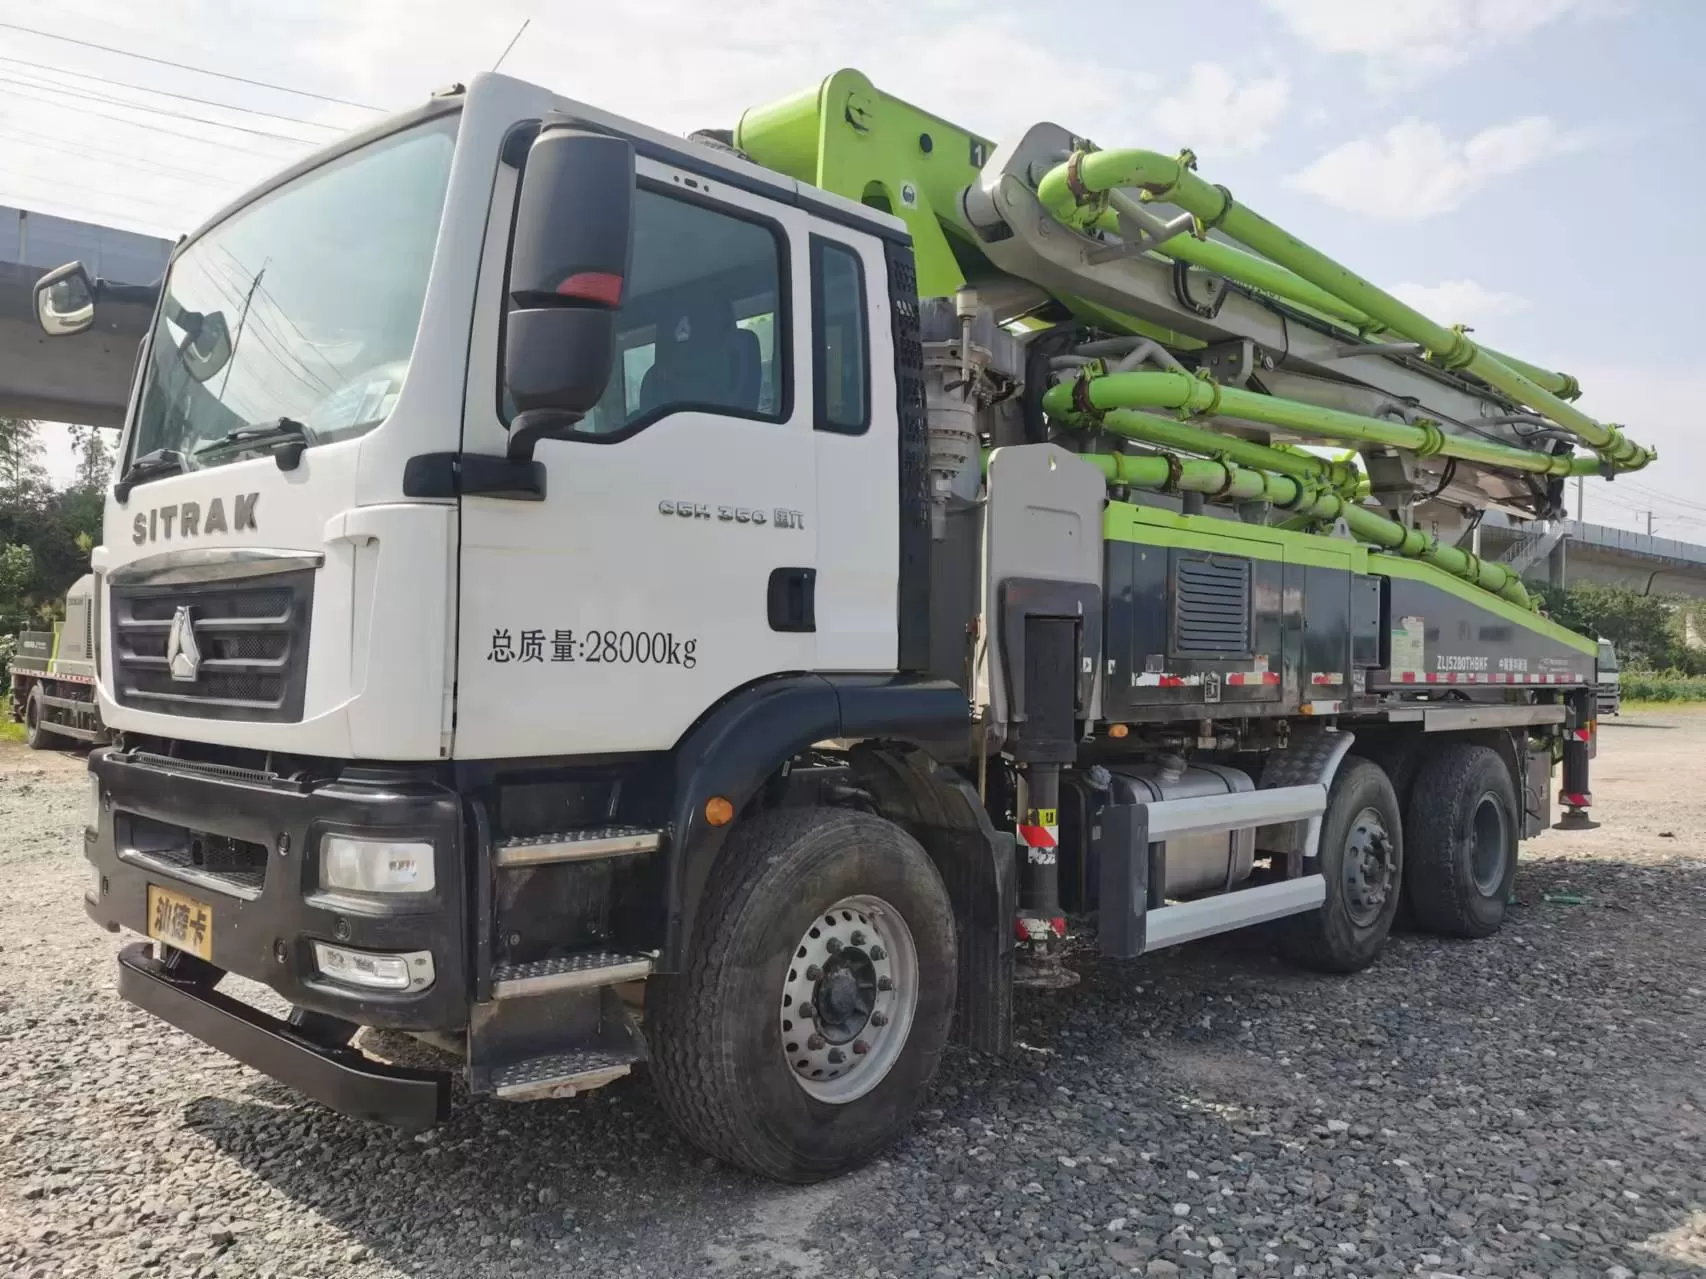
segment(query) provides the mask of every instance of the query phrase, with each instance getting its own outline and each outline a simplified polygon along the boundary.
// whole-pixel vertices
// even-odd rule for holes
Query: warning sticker
[[[1419,616],[1408,616],[1399,619],[1390,631],[1390,674],[1395,679],[1402,679],[1405,675],[1418,676],[1424,675],[1425,661],[1425,619]]]

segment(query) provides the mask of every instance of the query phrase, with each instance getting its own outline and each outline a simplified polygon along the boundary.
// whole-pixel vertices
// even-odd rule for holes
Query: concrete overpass
[[[1545,524],[1514,526],[1495,513],[1488,515],[1481,529],[1481,555],[1516,569],[1526,579],[1556,586],[1585,582],[1624,587],[1645,593],[1706,599],[1706,546],[1595,524],[1566,520]]]
[[[48,338],[35,323],[31,292],[36,280],[47,271],[74,259],[81,259],[93,275],[128,284],[153,284],[161,278],[172,246],[172,241],[0,205],[0,415],[114,428],[121,426],[139,343],[151,318],[146,307],[103,303],[94,330],[71,337]]]

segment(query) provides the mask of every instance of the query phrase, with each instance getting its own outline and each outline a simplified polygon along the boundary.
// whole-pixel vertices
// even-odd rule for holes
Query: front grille
[[[1174,652],[1179,655],[1238,656],[1249,652],[1250,586],[1250,562],[1244,559],[1179,557],[1175,564]]]
[[[312,569],[267,576],[260,580],[111,588],[115,699],[121,705],[173,715],[280,722],[300,720],[306,681],[308,630],[313,581]],[[184,608],[198,658],[192,679],[174,678],[169,651],[175,620]]]

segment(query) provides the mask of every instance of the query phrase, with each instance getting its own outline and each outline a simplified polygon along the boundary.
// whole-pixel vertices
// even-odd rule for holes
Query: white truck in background
[[[78,744],[101,744],[107,740],[96,695],[95,633],[97,614],[93,574],[85,574],[72,585],[65,599],[65,619],[49,631],[26,631],[18,634],[9,676],[11,717],[25,726],[25,742],[31,749],[51,749]]]

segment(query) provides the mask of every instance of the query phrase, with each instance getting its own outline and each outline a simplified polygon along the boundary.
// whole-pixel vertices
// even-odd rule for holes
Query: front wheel
[[[701,910],[683,971],[648,983],[646,1021],[654,1086],[668,1114],[691,1141],[719,1159],[779,1180],[808,1183],[843,1172],[886,1148],[905,1130],[927,1090],[946,1043],[956,990],[956,936],[951,906],[937,870],[917,842],[891,823],[865,813],[801,808],[762,814],[733,834],[719,864],[719,880]]]
[[[46,709],[43,703],[43,696],[39,685],[31,688],[25,703],[25,743],[30,749],[38,750],[56,749],[63,740],[47,726]]]

